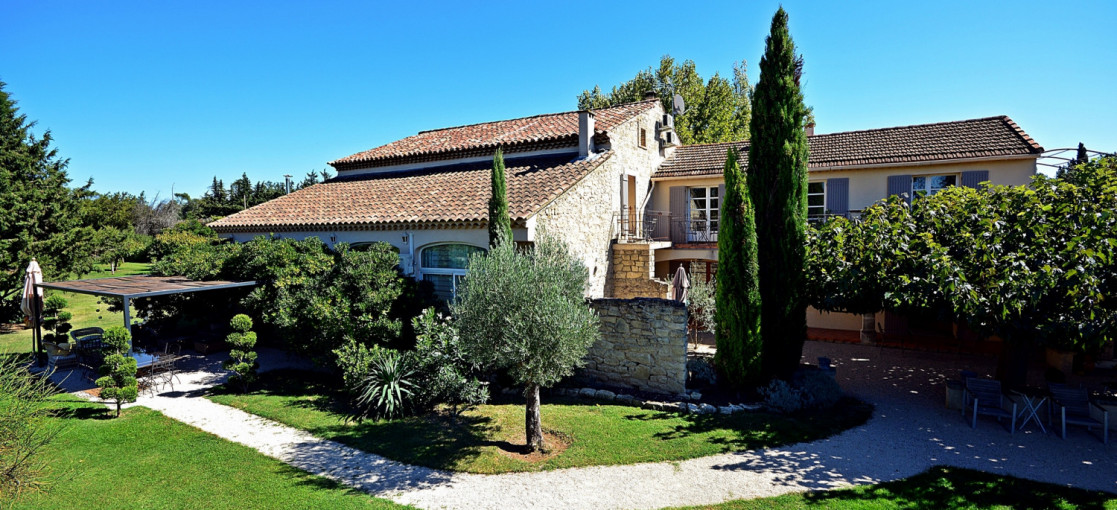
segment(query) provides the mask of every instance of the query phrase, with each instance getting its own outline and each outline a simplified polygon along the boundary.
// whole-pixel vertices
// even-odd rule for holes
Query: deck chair
[[[1048,388],[1052,396],[1052,404],[1049,409],[1050,413],[1058,417],[1061,427],[1061,437],[1066,440],[1066,424],[1086,426],[1089,432],[1095,426],[1101,426],[1103,444],[1108,444],[1109,415],[1107,411],[1095,402],[1090,399],[1088,391],[1084,388],[1069,387],[1062,385],[1052,385]],[[1096,408],[1100,413],[1102,418],[1099,420],[1090,415],[1091,407]]]
[[[965,382],[963,412],[963,419],[968,408],[972,413],[971,428],[976,428],[976,421],[979,414],[994,416],[999,422],[1001,418],[1010,418],[1010,434],[1014,433],[1017,414],[1017,403],[1008,398],[1011,403],[1011,409],[1005,409],[1005,397],[1002,391],[1000,382],[995,380],[972,377],[968,377]]]

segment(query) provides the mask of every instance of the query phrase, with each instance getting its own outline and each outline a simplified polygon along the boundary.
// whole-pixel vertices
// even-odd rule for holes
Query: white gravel
[[[808,342],[803,359],[828,356],[838,368],[838,379],[846,390],[876,405],[875,417],[865,425],[826,440],[752,452],[718,455],[685,461],[498,475],[461,474],[405,465],[335,443],[201,398],[205,389],[223,379],[214,360],[197,371],[183,375],[174,392],[142,397],[136,404],[159,410],[168,416],[234,442],[241,443],[308,472],[333,478],[378,496],[423,508],[499,509],[518,508],[660,508],[666,506],[709,504],[728,500],[875,483],[911,476],[937,464],[965,467],[1077,487],[1117,492],[1117,458],[1113,442],[1107,447],[1078,427],[1064,440],[1053,434],[1042,435],[1034,426],[1012,435],[991,419],[979,419],[976,431],[963,421],[958,412],[944,409],[942,381],[964,367],[987,375],[992,369],[991,358],[920,353],[853,345]],[[274,352],[262,354],[262,365],[272,368],[289,363]]]

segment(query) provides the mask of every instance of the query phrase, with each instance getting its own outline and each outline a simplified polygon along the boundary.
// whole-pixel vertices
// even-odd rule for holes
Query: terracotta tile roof
[[[487,220],[491,161],[444,166],[414,171],[377,173],[337,178],[297,191],[208,224],[218,232],[267,232],[306,229],[383,229],[405,226],[416,228],[438,225],[476,226]],[[506,159],[506,171],[510,214],[514,221],[524,221],[612,156],[612,151],[607,151],[592,158],[572,161],[572,155]]]
[[[1044,149],[1006,116],[958,121],[809,136],[810,149],[809,168],[818,171],[877,164],[906,164],[956,159],[1021,155],[1039,155]],[[738,147],[743,156],[747,155],[748,142],[730,142],[727,143],[684,146],[677,149],[673,156],[661,165],[653,177],[694,176],[720,174],[723,168],[726,150],[731,146]],[[742,157],[742,164],[747,166],[747,157]]]
[[[576,144],[578,133],[578,115],[576,111],[571,111],[426,131],[385,145],[332,161],[329,164],[340,170],[457,158],[478,155],[491,155],[497,147],[503,147],[506,153],[527,150],[545,149]],[[657,98],[594,111],[596,133],[600,136],[619,124],[655,106]]]

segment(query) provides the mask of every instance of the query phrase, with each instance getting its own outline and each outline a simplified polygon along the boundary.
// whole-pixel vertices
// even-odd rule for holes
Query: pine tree
[[[504,239],[511,241],[512,235],[506,186],[505,169],[502,150],[498,148],[494,156],[491,177],[491,195],[488,206],[489,220],[488,228],[490,247],[495,247],[503,235]]]
[[[26,267],[33,257],[37,258],[46,279],[62,279],[91,265],[92,229],[82,226],[81,198],[88,193],[88,186],[72,190],[66,170],[69,161],[58,157],[49,129],[39,138],[31,133],[35,123],[27,121],[26,115],[20,114],[15,102],[4,89],[5,84],[0,81],[0,269],[0,321],[9,322],[17,319]]]
[[[781,7],[773,17],[764,55],[760,63],[760,79],[754,91],[750,130],[751,140],[748,165],[748,187],[756,215],[759,279],[762,303],[761,330],[763,341],[762,362],[766,376],[788,377],[797,368],[806,336],[806,304],[803,292],[805,260],[805,233],[808,147],[804,126],[808,113],[800,89],[802,60],[796,57],[794,45],[788,31],[788,15]]]
[[[732,387],[740,388],[761,381],[761,347],[760,324],[761,302],[758,280],[757,245],[754,216],[745,176],[739,165],[739,156],[735,148],[729,148],[724,169],[725,195],[721,197],[721,208],[718,238],[718,272],[716,280],[716,325],[715,333],[717,349],[715,358],[720,380]]]

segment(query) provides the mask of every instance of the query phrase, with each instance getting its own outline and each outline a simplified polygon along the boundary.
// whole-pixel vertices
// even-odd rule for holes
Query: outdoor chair
[[[99,340],[105,331],[99,327],[89,327],[87,328],[82,328],[73,330],[69,333],[75,342],[80,344],[82,340],[91,337],[95,337]]]
[[[157,358],[150,368],[152,380],[161,383],[160,387],[169,385],[174,391],[173,380],[178,379],[176,367],[177,356],[172,354],[164,354]]]
[[[1048,387],[1053,401],[1049,409],[1049,423],[1052,415],[1057,415],[1061,426],[1061,437],[1066,440],[1066,432],[1067,424],[1086,426],[1089,432],[1095,426],[1100,426],[1103,444],[1108,444],[1109,415],[1107,411],[1091,399],[1087,390],[1080,387],[1076,388],[1063,385],[1052,384]],[[1100,412],[1101,420],[1094,418],[1091,414],[1091,406]]]
[[[971,428],[976,428],[976,421],[979,414],[997,417],[998,421],[1002,418],[1010,418],[1010,434],[1016,430],[1017,403],[1009,399],[1012,403],[1011,410],[1005,408],[1005,398],[999,381],[972,377],[967,377],[965,381],[963,409],[963,418],[965,418],[966,410],[970,410],[972,414]]]
[[[57,370],[67,368],[77,367],[78,359],[77,353],[73,351],[74,344],[66,343],[57,344],[52,342],[44,342],[43,346],[46,352],[48,358],[47,367],[48,370]]]

